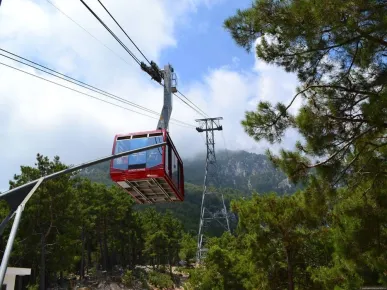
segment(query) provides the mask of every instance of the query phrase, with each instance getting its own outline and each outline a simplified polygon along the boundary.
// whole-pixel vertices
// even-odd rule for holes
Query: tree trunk
[[[168,258],[169,268],[170,276],[173,277],[172,268],[172,266],[173,262],[171,257],[169,254]]]
[[[60,286],[63,287],[64,283],[63,275],[63,271],[60,271]]]
[[[104,260],[105,266],[105,270],[108,271],[110,270],[109,256],[107,244],[106,237],[104,233],[103,244]]]
[[[87,275],[89,275],[89,272],[88,271],[91,264],[92,263],[91,258],[91,242],[89,237],[87,237],[87,263],[86,267]]]
[[[107,236],[106,231],[107,233],[106,226],[106,218],[104,221],[103,242],[103,245],[105,264],[106,267],[105,270],[109,271],[111,270],[109,258],[109,253],[107,243]]]
[[[84,260],[85,260],[84,256],[85,248],[85,242],[84,225],[82,228],[81,240],[82,239],[81,257],[80,279],[84,279],[84,271],[85,265]]]
[[[137,255],[136,240],[135,242],[133,238],[132,237],[132,241],[130,247],[131,255],[131,259],[130,263],[131,267],[133,267],[134,268],[137,262]]]
[[[98,239],[99,241],[100,251],[101,257],[101,262],[100,260],[101,264],[102,262],[103,270],[106,270],[106,262],[103,249],[102,240],[101,234],[100,233]]]
[[[125,249],[124,243],[125,242],[121,241],[121,248],[120,259],[119,259],[121,266],[125,268],[125,266],[127,263],[126,264]]]
[[[43,233],[41,236],[41,253],[40,270],[40,290],[44,290],[46,289],[45,284],[46,277],[45,272],[46,271],[45,266],[45,236]]]
[[[287,268],[288,278],[288,289],[290,290],[294,290],[294,283],[293,270],[292,263],[291,250],[288,248],[286,248],[286,253],[288,269]]]

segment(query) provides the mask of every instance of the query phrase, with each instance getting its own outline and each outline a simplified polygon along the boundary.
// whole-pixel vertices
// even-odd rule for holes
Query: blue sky
[[[230,64],[230,59],[236,56],[239,60],[239,69],[250,69],[254,64],[254,56],[252,53],[248,54],[244,49],[236,45],[229,32],[223,26],[224,20],[235,14],[237,9],[243,9],[251,6],[251,0],[241,0],[237,1],[229,0],[224,0],[209,7],[201,6],[197,12],[190,15],[186,24],[178,25],[176,31],[178,42],[177,47],[170,47],[163,51],[161,57],[161,63],[171,62],[181,78],[180,82],[187,83],[189,80],[196,79],[204,74],[210,69],[216,68]]]

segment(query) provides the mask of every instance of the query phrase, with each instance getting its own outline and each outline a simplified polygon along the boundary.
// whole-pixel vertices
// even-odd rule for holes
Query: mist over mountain
[[[232,199],[249,196],[254,192],[262,193],[271,192],[276,192],[278,195],[291,194],[297,190],[297,186],[290,183],[284,173],[274,167],[265,155],[246,152],[247,151],[218,151],[216,154],[218,164],[220,185],[224,194],[228,210]],[[198,227],[203,186],[205,167],[205,161],[206,155],[203,153],[189,159],[183,159],[184,164],[185,186],[185,200],[181,203],[170,203],[151,205],[163,212],[170,210],[182,221],[186,230],[196,234]],[[87,168],[81,171],[80,175],[86,177],[95,182],[103,183],[107,185],[113,185],[109,175],[109,162],[107,162]],[[213,234],[221,233],[222,229],[215,227],[212,230]],[[139,205],[135,207],[139,210],[149,207],[149,205]],[[235,217],[231,216],[231,224],[236,225]]]

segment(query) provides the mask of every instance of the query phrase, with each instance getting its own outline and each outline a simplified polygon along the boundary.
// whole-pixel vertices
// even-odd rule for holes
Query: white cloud
[[[33,165],[37,152],[52,157],[58,154],[65,163],[74,164],[110,154],[114,134],[154,129],[158,119],[152,119],[123,110],[10,69],[0,65],[0,189],[6,190],[8,180],[19,171],[20,165]],[[0,10],[0,47],[45,63],[49,66],[160,113],[162,105],[162,89],[135,65],[134,61],[130,59],[79,1],[73,0],[53,2],[94,35],[126,59],[128,63],[122,61],[61,14],[45,1],[17,0],[5,0]],[[261,153],[266,147],[266,143],[256,143],[244,133],[240,123],[246,110],[254,110],[258,99],[287,100],[294,90],[294,77],[277,68],[266,67],[258,62],[252,71],[236,70],[234,57],[230,56],[230,63],[220,68],[213,69],[181,89],[196,105],[213,116],[223,116],[224,135],[229,149],[242,149]],[[164,48],[179,45],[174,33],[176,25],[202,6],[210,7],[222,0],[182,0],[177,2],[169,0],[142,0],[122,1],[105,0],[104,3],[146,55],[157,62]],[[205,149],[202,137],[192,128],[184,128],[170,124],[170,131],[175,144],[183,156],[191,156]],[[178,99],[174,99],[172,118],[196,125],[193,120],[200,117]],[[92,1],[87,1],[99,15],[107,15]],[[223,141],[218,133],[216,146],[222,148]],[[0,57],[0,61],[15,66],[15,63]],[[48,78],[64,85],[70,84],[54,78]],[[108,17],[103,18],[110,27],[114,27]],[[88,93],[86,90],[70,85],[72,88]],[[32,73],[43,76],[32,69],[27,70]],[[92,93],[100,98],[111,101],[105,97]],[[134,52],[134,47],[127,45]],[[123,39],[122,33],[117,33]]]

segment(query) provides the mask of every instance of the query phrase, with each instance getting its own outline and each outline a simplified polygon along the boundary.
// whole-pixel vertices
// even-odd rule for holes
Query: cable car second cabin
[[[116,135],[113,147],[113,154],[115,154],[152,145],[159,143],[166,142],[164,146],[133,154],[112,160],[110,166],[110,173],[111,179],[128,192],[133,197],[136,202],[142,204],[147,203],[178,202],[184,200],[184,184],[183,163],[174,146],[167,131],[164,129],[160,130],[121,135]]]

